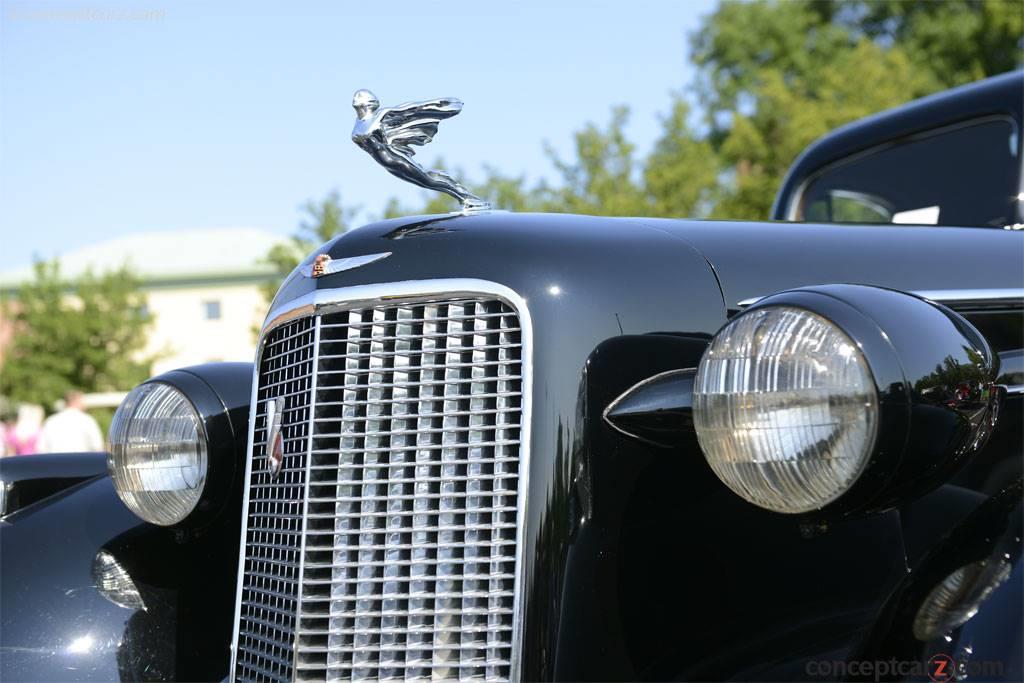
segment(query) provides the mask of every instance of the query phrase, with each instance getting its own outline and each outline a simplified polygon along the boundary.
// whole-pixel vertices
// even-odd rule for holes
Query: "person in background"
[[[38,452],[45,453],[99,452],[104,450],[103,438],[96,420],[84,411],[84,398],[81,392],[72,390],[65,395],[65,407],[57,413],[47,418],[43,425],[38,445]]]
[[[12,429],[7,429],[5,438],[7,455],[25,455],[37,452],[40,435],[40,427],[44,413],[41,406],[30,404],[23,404],[18,408],[17,419]]]
[[[7,434],[13,432],[15,422],[13,414],[5,412],[0,415],[0,458],[14,453],[9,453],[7,442]]]

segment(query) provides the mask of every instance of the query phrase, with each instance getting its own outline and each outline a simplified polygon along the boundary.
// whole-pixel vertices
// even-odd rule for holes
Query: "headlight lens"
[[[749,502],[776,512],[799,513],[821,508],[847,491],[864,469],[873,447],[878,421],[878,400],[872,376],[860,349],[839,328],[821,316],[799,308],[779,306],[752,310],[736,318],[716,335],[702,359],[695,380],[693,403],[694,423],[700,445],[713,471],[730,489]]]
[[[117,410],[110,429],[111,452],[107,463],[120,498],[133,512],[146,521],[160,525],[172,525],[184,520],[199,502],[206,480],[208,463],[207,440],[203,422],[195,408],[182,392],[167,384],[152,382],[138,386],[128,395]]]

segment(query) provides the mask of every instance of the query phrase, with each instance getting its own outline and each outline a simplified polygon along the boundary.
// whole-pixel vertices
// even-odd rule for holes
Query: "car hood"
[[[641,223],[685,239],[711,262],[719,278],[727,306],[734,308],[743,301],[793,287],[827,283],[867,284],[911,291],[930,291],[1018,289],[1024,284],[1024,233],[986,228],[956,228],[928,226],[729,222],[642,219]]]
[[[630,276],[656,268],[672,268],[688,259],[672,257],[672,244],[682,252],[699,254],[714,270],[726,308],[735,309],[744,301],[789,288],[824,283],[858,283],[915,291],[1019,289],[1024,281],[1024,233],[994,229],[921,226],[885,226],[594,217],[562,214],[523,214],[495,211],[464,215],[452,214],[393,219],[365,225],[330,241],[309,256],[303,264],[307,271],[316,255],[325,253],[335,259],[388,252],[389,257],[351,271],[326,278],[318,285],[296,269],[283,285],[276,302],[288,301],[316,287],[361,284],[399,279],[407,280],[465,276],[486,277],[488,272],[518,271],[516,280],[538,278],[557,279],[558,269],[584,269],[588,263],[601,263],[601,270],[592,275],[617,278],[622,287],[630,287]]]

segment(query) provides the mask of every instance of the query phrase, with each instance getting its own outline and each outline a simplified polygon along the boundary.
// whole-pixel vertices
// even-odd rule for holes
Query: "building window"
[[[219,300],[203,301],[203,316],[205,320],[219,320],[221,317],[221,304]]]

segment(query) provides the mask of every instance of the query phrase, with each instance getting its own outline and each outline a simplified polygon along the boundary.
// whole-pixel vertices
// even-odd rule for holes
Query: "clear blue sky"
[[[459,117],[445,123],[423,159],[439,157],[477,177],[484,162],[534,179],[552,174],[542,149],[545,140],[566,155],[573,131],[588,121],[607,122],[610,106],[628,102],[633,112],[629,135],[646,151],[658,134],[658,117],[667,111],[672,93],[693,81],[687,58],[687,36],[716,4],[715,0],[446,2],[184,2],[180,1],[52,3],[0,1],[0,270],[126,233],[177,228],[251,226],[289,234],[300,220],[300,204],[339,187],[346,203],[363,205],[367,217],[379,212],[390,195],[413,203],[421,192],[389,176],[350,142],[352,91],[371,87],[385,105],[452,94],[467,103]]]

